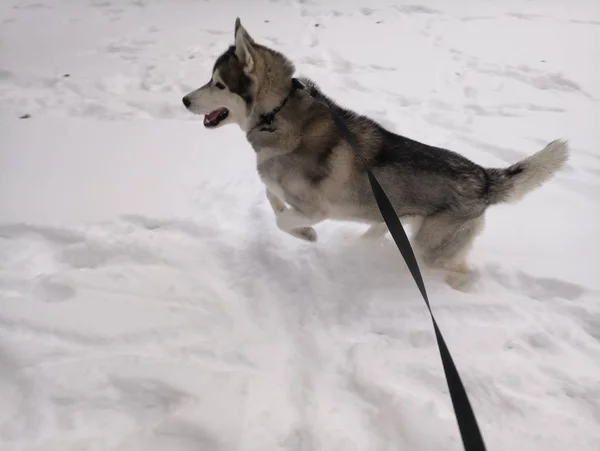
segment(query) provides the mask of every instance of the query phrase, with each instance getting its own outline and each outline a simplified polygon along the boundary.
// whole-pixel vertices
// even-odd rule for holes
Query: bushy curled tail
[[[553,177],[555,173],[563,167],[569,157],[569,150],[567,142],[562,140],[554,140],[543,149],[523,160],[504,169],[486,169],[487,173],[490,179],[490,188],[488,194],[490,204],[505,203],[515,203],[519,201],[527,194],[542,185]]]

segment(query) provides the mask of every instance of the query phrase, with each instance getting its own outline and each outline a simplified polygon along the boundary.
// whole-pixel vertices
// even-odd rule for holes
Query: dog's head
[[[235,44],[218,57],[214,65],[211,78],[206,84],[184,96],[182,100],[185,107],[195,114],[204,114],[204,127],[215,128],[230,123],[235,123],[245,130],[249,128],[257,115],[263,114],[277,107],[289,92],[291,79],[295,70],[294,66],[285,56],[278,52],[256,43],[242,25],[239,18],[235,22],[234,36]]]

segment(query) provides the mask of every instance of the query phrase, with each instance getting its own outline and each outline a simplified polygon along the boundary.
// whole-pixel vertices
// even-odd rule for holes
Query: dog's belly
[[[366,208],[357,204],[343,203],[333,203],[328,205],[328,215],[330,219],[342,221],[348,221],[366,223],[382,222],[382,217],[377,209]]]

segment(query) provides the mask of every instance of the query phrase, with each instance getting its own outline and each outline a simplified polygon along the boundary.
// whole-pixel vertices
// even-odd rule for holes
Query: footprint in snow
[[[211,429],[202,427],[195,421],[187,420],[179,416],[167,416],[164,420],[160,421],[154,430],[155,434],[146,434],[136,439],[140,449],[156,449],[188,451],[207,450],[217,450],[228,449],[230,447],[220,441],[224,438],[218,436]]]
[[[303,45],[304,45],[311,48],[317,47],[319,44],[319,38],[315,35],[307,35],[303,37]]]
[[[344,77],[344,83],[346,87],[352,90],[363,92],[370,92],[370,90],[359,82],[352,78],[348,77]]]
[[[414,14],[439,14],[442,12],[425,6],[417,5],[404,5],[394,7],[400,12],[407,15]]]
[[[372,64],[368,66],[371,69],[375,71],[388,71],[392,72],[397,70],[397,68],[393,66],[384,66],[376,64]]]
[[[7,70],[0,70],[0,81],[3,81],[12,79],[14,77],[13,73]]]
[[[312,65],[318,68],[321,67],[326,64],[325,60],[321,58],[312,56],[308,56],[306,57],[302,57],[300,60],[301,64]]]
[[[139,243],[135,243],[113,240],[112,242],[100,241],[89,241],[76,244],[64,248],[57,257],[62,262],[76,269],[86,269],[103,267],[113,263],[124,264],[153,265],[165,263],[164,259],[160,258],[149,246],[145,246]]]
[[[324,52],[327,62],[332,70],[339,73],[346,74],[355,70],[355,66],[351,61],[347,60],[336,53],[331,51],[325,50]]]
[[[13,9],[52,9],[52,6],[39,2],[35,2],[37,3],[28,3],[14,6]]]
[[[572,20],[569,22],[577,24],[596,25],[600,25],[600,21],[590,20]]]
[[[91,6],[101,9],[105,8],[109,8],[111,6],[111,2],[109,1],[93,1],[92,3],[91,1]]]
[[[540,15],[523,13],[515,12],[510,12],[506,14],[507,16],[512,17],[523,20],[533,20],[541,18],[546,18],[546,16]]]
[[[49,277],[44,279],[39,283],[36,286],[34,290],[34,295],[40,300],[51,303],[67,301],[75,296],[76,292],[74,288],[66,284],[54,281]]]
[[[86,239],[85,235],[74,231],[57,227],[28,225],[16,223],[18,224],[8,224],[0,225],[0,237],[9,239],[14,238],[18,238],[26,236],[36,235],[52,244],[73,244],[81,242]]]
[[[205,29],[201,31],[215,36],[226,36],[231,35],[229,34],[231,33],[220,30],[206,29]]]
[[[589,309],[585,309],[576,305],[570,312],[582,323],[585,332],[597,341],[600,342],[600,310],[592,311]]]
[[[559,298],[566,299],[570,301],[576,300],[588,292],[588,290],[581,286],[573,283],[554,278],[535,277],[520,271],[515,274],[504,273],[496,266],[488,265],[485,269],[486,274],[511,291],[520,293],[530,298],[542,301]]]

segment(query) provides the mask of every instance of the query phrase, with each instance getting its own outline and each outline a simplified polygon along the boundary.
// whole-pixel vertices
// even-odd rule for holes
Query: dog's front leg
[[[317,215],[313,216],[308,216],[293,207],[291,207],[276,215],[276,222],[278,227],[282,230],[304,240],[313,242],[316,241],[317,237],[316,231],[311,227],[324,219]]]
[[[266,196],[277,218],[286,211],[290,210],[282,199],[281,199],[276,195],[268,188],[266,190]],[[315,242],[317,239],[317,235],[315,230],[311,227],[301,227],[288,230],[283,230],[292,235],[303,240],[311,242]]]
[[[388,231],[387,223],[383,222],[381,223],[375,223],[369,226],[369,227],[359,238],[369,240],[374,240],[385,236]]]
[[[266,196],[270,204],[272,209],[276,215],[280,213],[281,213],[287,209],[285,202],[276,195],[268,188],[266,188]]]

